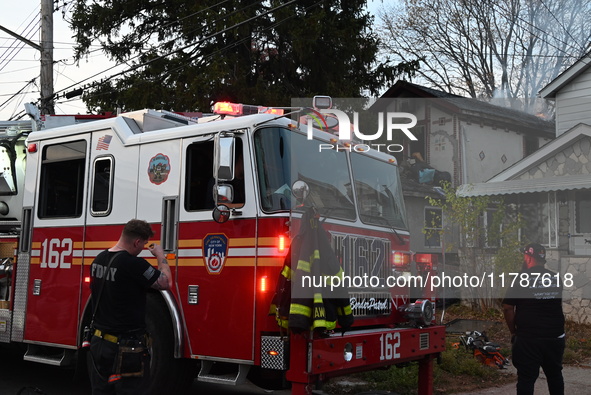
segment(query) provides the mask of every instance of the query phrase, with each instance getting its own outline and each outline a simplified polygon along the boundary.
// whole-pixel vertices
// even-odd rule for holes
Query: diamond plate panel
[[[16,274],[14,308],[12,320],[12,340],[18,342],[23,342],[24,336],[25,316],[28,290],[27,289],[30,267],[30,253],[19,253],[17,262],[18,268]]]
[[[261,368],[280,370],[288,370],[288,361],[287,359],[289,342],[287,337],[273,336],[261,336]]]

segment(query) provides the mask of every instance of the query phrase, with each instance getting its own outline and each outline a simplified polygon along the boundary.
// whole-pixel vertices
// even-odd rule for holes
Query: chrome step
[[[65,366],[70,365],[73,360],[74,351],[70,350],[56,348],[36,345],[29,345],[23,359],[26,361],[41,363],[56,366]]]
[[[212,369],[216,363],[215,361],[201,360],[201,368],[197,378],[199,381],[229,385],[239,385],[244,383],[245,381],[251,365],[241,364],[234,364],[231,366],[237,370],[235,371],[227,373],[227,372],[219,374],[212,373]]]

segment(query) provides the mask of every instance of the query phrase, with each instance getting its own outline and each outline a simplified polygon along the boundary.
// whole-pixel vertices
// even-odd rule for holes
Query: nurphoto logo
[[[345,150],[359,152],[374,150],[393,153],[402,151],[404,147],[400,144],[361,143],[343,144],[344,142],[359,141],[374,141],[380,138],[385,132],[387,141],[392,141],[393,135],[395,131],[402,131],[409,139],[415,141],[419,139],[409,130],[417,124],[417,119],[414,114],[406,112],[387,112],[384,116],[384,112],[378,112],[378,130],[373,134],[366,134],[360,131],[359,123],[359,112],[353,112],[353,122],[351,123],[349,116],[343,111],[331,108],[332,109],[321,109],[316,111],[310,115],[313,121],[307,123],[307,136],[308,140],[313,140],[313,127],[316,127],[323,130],[328,130],[328,123],[327,118],[331,118],[336,119],[338,130],[338,139],[342,144],[319,144],[319,151],[326,150]],[[386,120],[386,127],[384,129],[384,117]],[[409,122],[400,122],[405,120]]]

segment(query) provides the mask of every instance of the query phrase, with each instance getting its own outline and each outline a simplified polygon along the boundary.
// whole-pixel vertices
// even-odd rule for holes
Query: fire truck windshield
[[[357,196],[359,213],[362,221],[366,223],[378,225],[386,225],[391,227],[404,228],[406,223],[404,204],[401,185],[398,171],[393,165],[363,154],[356,153],[352,153],[351,160]]]
[[[356,220],[358,210],[360,219],[366,223],[381,226],[405,228],[404,208],[398,173],[395,166],[386,162],[372,158],[364,154],[355,153],[351,156],[353,171],[352,178],[345,150],[319,150],[320,141],[307,139],[305,135],[285,129],[269,127],[258,130],[254,138],[259,190],[263,210],[267,212],[285,211],[295,207],[290,187],[295,180],[304,180],[310,187],[309,200],[322,215],[348,220]],[[357,199],[358,209],[354,207]]]
[[[267,212],[283,211],[292,208],[293,201],[290,188],[293,182],[299,179],[304,181],[310,186],[310,193],[309,198],[322,215],[351,220],[356,219],[350,173],[345,152],[327,151],[319,152],[318,146],[321,142],[314,140],[307,140],[306,136],[281,128],[265,128],[257,131],[254,138],[255,144],[258,177],[262,208]]]

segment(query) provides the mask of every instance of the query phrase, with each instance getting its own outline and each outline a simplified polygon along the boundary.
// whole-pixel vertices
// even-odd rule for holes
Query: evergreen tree
[[[180,111],[209,111],[213,102],[223,100],[257,104],[290,105],[291,97],[307,97],[317,94],[348,97],[377,94],[380,87],[402,73],[412,71],[414,63],[395,65],[376,62],[379,41],[372,29],[373,18],[365,8],[366,0],[202,0],[96,0],[90,3],[85,0],[75,0],[70,24],[75,34],[77,59],[81,62],[99,42],[105,54],[114,61],[128,65],[125,71],[103,81],[85,92],[83,99],[90,110],[158,108]]]

